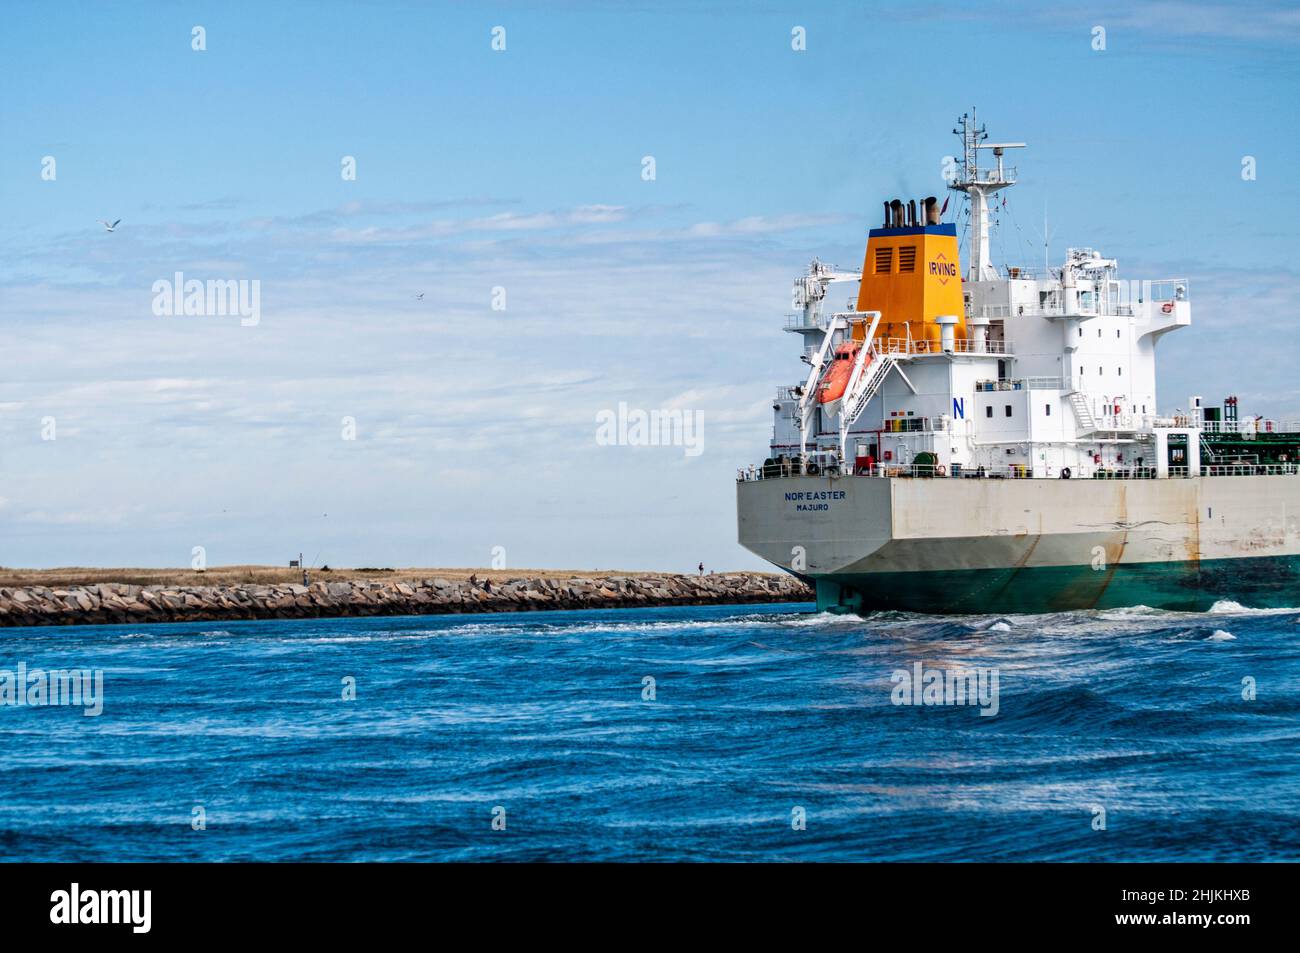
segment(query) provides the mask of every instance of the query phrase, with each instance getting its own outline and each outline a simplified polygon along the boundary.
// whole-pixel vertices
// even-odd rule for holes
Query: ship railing
[[[821,315],[815,315],[814,320],[810,321],[801,313],[789,313],[785,315],[784,329],[789,330],[826,330],[826,326],[821,320]]]
[[[958,465],[953,466],[913,464],[907,465],[892,465],[885,464],[860,473],[860,475],[885,477],[924,478],[1017,479],[1031,479],[1034,475],[1030,465],[1013,465],[997,467],[983,467],[969,468]]]
[[[979,317],[998,319],[1026,316],[1039,317],[1065,317],[1067,313],[1062,305],[1050,303],[1046,305],[1033,304],[1015,305],[988,305],[977,308],[969,306],[966,310],[966,318]],[[1088,317],[1105,316],[1133,316],[1135,310],[1129,305],[1081,303],[1070,312],[1070,316]]]
[[[1028,377],[1017,379],[987,380],[977,381],[975,387],[976,392],[1007,391],[1033,389],[1058,390],[1063,389],[1063,380],[1059,377]]]
[[[1043,376],[1031,376],[1023,379],[1025,389],[1063,390],[1063,382],[1061,377]]]
[[[970,176],[970,181],[977,183],[1015,182],[1017,178],[1017,167],[1013,166],[1002,168],[993,168],[977,171]]]
[[[1040,467],[1037,471],[1029,464],[1015,464],[1003,466],[954,466],[882,463],[845,470],[834,464],[812,464],[805,469],[796,458],[737,469],[737,482],[747,482],[794,477],[803,475],[824,477],[950,479],[1063,479],[1062,468],[1053,466]],[[1156,468],[1147,466],[1114,467],[1077,465],[1069,468],[1073,479],[1098,480],[1153,480],[1159,477]],[[1233,464],[1203,468],[1201,474],[1209,476],[1271,474],[1296,474],[1300,469],[1300,464],[1286,465],[1263,465]],[[1188,466],[1168,468],[1169,478],[1186,478],[1191,475]]]
[[[1150,422],[1154,419],[1154,415],[1147,415],[1126,413],[1118,415],[1106,415],[1093,413],[1097,432],[1140,432],[1150,429]]]
[[[1029,463],[994,467],[981,466],[897,464],[886,462],[843,470],[837,465],[811,462],[805,469],[796,458],[740,468],[737,472],[738,483],[805,475],[826,477],[893,478],[1028,479],[1061,479],[1063,475],[1059,467],[1042,467],[1037,473]],[[1186,466],[1169,466],[1166,474],[1169,479],[1185,479],[1194,475],[1208,477],[1276,475],[1300,476],[1300,463],[1264,464],[1240,461],[1220,464],[1203,464],[1195,474]],[[1071,478],[1098,480],[1153,480],[1159,478],[1157,468],[1148,466],[1070,466]]]
[[[1246,462],[1229,462],[1229,463],[1202,465],[1200,472],[1202,476],[1214,477],[1219,476],[1289,475],[1295,475],[1300,472],[1300,465],[1294,463],[1280,464],[1257,464]]]
[[[945,354],[940,342],[900,338],[875,338],[874,347],[877,353],[897,355]],[[953,342],[953,353],[970,354],[1009,354],[1013,352],[1012,342],[1002,340],[979,343],[966,339],[958,339]]]
[[[1141,295],[1146,301],[1155,302],[1162,302],[1178,300],[1188,300],[1190,296],[1190,282],[1185,278],[1172,278],[1168,279],[1148,280],[1141,282]]]
[[[987,340],[982,343],[967,339],[959,339],[954,342],[956,353],[985,354],[1009,354],[1013,352],[1012,342],[1004,340]]]
[[[1134,465],[1129,467],[1118,466],[1114,467],[1098,466],[1093,467],[1085,474],[1080,474],[1090,479],[1111,480],[1158,479],[1158,472],[1155,467],[1139,466]],[[1174,473],[1181,468],[1171,467],[1169,476],[1187,476],[1187,473]]]
[[[886,463],[868,468],[860,468],[854,475],[874,477],[950,478],[971,479],[1063,479],[1062,469],[1054,466],[1041,466],[1037,471],[1029,464],[1015,464],[1000,466],[972,466],[954,465],[950,467],[939,465],[891,465]],[[1154,467],[1113,468],[1074,466],[1068,468],[1072,479],[1154,479],[1158,476]]]
[[[917,417],[899,416],[886,418],[883,422],[882,432],[893,433],[911,433],[932,432],[931,418],[927,417]]]
[[[967,309],[967,318],[980,317],[991,319],[1003,319],[1015,316],[1059,316],[1063,314],[1063,310],[1060,306],[1022,305],[986,305],[978,308],[971,307]]]
[[[749,482],[767,479],[778,479],[804,475],[815,476],[841,476],[839,467],[833,464],[820,463],[811,459],[805,464],[797,458],[783,458],[778,460],[769,459],[761,465],[751,465],[737,470],[737,482]]]
[[[1203,421],[1200,426],[1205,434],[1230,434],[1250,438],[1263,434],[1290,434],[1300,432],[1300,420],[1277,420],[1261,418],[1252,418],[1242,421]]]

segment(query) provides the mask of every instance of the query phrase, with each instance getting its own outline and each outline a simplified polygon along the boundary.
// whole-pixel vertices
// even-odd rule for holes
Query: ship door
[[[998,371],[998,381],[1007,380],[1007,362],[1000,358],[997,363]]]
[[[1170,434],[1167,439],[1168,443],[1167,451],[1168,457],[1167,461],[1170,468],[1186,468],[1188,464],[1187,452],[1188,444],[1188,434]]]

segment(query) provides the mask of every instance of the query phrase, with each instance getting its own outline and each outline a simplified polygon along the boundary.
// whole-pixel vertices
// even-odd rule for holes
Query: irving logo
[[[945,255],[940,253],[936,258],[928,263],[929,275],[939,278],[941,285],[946,285],[948,279],[957,277],[958,270],[956,263],[947,261]]]

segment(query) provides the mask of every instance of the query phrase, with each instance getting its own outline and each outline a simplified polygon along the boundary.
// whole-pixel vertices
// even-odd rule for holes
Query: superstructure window
[[[916,256],[916,246],[901,246],[899,249],[899,273],[914,273]]]
[[[1117,368],[1117,376],[1122,376],[1123,370],[1122,366],[1121,366]]]
[[[1009,405],[1005,405],[1005,416],[1009,418],[1013,416],[1012,405],[1007,404]]]
[[[1045,416],[1051,416],[1051,411],[1052,409],[1050,403],[1045,406]]]
[[[890,272],[892,268],[893,252],[893,247],[879,247],[876,249],[875,264],[875,273],[880,274],[886,274]]]
[[[986,418],[992,418],[993,414],[993,409],[991,405],[986,406]]]

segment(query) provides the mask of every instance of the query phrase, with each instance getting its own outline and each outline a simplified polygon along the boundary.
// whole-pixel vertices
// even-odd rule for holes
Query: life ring
[[[1162,311],[1167,314],[1173,312],[1174,308],[1173,302],[1167,302],[1162,305]]]
[[[1062,467],[1060,474],[1060,479],[1070,479],[1072,474],[1069,467]]]
[[[805,472],[809,475],[815,475],[819,473],[819,466],[814,462],[808,462]]]

